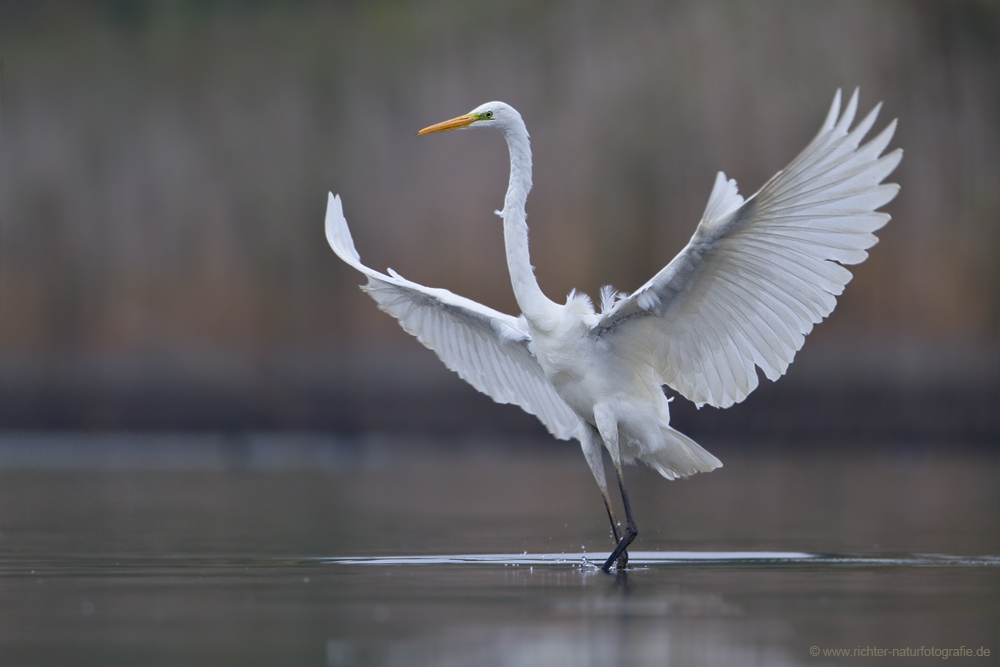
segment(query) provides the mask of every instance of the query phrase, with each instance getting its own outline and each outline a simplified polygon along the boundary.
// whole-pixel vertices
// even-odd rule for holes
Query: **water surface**
[[[962,657],[962,664],[996,664],[1000,618],[1000,462],[994,453],[949,445],[847,447],[827,442],[804,448],[716,446],[725,468],[673,484],[641,468],[626,469],[639,530],[627,575],[606,575],[597,568],[612,546],[599,494],[577,447],[563,443],[358,439],[350,441],[310,436],[8,436],[0,440],[0,665],[158,664],[479,665],[753,665],[940,664],[941,657],[890,658],[811,655],[810,650],[923,647],[989,649],[991,657]]]

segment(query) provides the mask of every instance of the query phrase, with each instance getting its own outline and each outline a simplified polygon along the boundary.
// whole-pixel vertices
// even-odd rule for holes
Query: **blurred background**
[[[725,412],[674,402],[677,426],[697,437],[719,432],[793,439],[812,434],[997,442],[1000,374],[1000,4],[988,0],[848,2],[537,2],[365,1],[230,2],[89,0],[76,2],[0,2],[0,427],[10,429],[298,430],[543,433],[531,417],[479,395],[448,371],[357,288],[362,278],[335,258],[322,235],[327,191],[340,194],[363,261],[515,314],[496,209],[502,206],[508,166],[504,140],[491,132],[416,137],[416,130],[498,98],[519,108],[533,137],[535,188],[528,202],[534,262],[542,289],[557,301],[575,287],[595,296],[601,284],[632,291],[669,261],[693,233],[718,169],[737,180],[745,197],[790,160],[817,132],[836,89],[861,87],[861,111],[885,102],[878,129],[895,117],[904,159],[892,178],[903,190],[886,209],[893,217],[828,321],[818,326],[780,384],[765,383],[744,403]]]

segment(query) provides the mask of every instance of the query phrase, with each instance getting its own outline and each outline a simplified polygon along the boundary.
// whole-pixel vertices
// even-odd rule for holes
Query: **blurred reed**
[[[359,250],[366,262],[514,313],[497,217],[506,183],[506,151],[499,137],[474,134],[417,138],[415,130],[497,98],[520,109],[534,138],[535,188],[528,203],[534,258],[542,288],[556,299],[575,287],[594,295],[602,283],[633,290],[667,262],[692,234],[717,170],[725,170],[748,196],[801,149],[817,130],[835,89],[860,85],[863,110],[884,99],[881,127],[895,116],[901,121],[894,143],[907,152],[893,179],[904,188],[888,209],[894,216],[829,322],[818,327],[806,349],[898,348],[901,341],[918,351],[916,363],[942,364],[955,349],[995,350],[1000,320],[1000,10],[994,2],[513,2],[509,3],[385,2],[156,2],[0,3],[0,375],[5,391],[94,366],[105,379],[123,364],[132,369],[129,382],[156,383],[163,368],[177,376],[208,365],[235,384],[268,382],[244,367],[293,357],[301,375],[316,371],[309,360],[326,359],[331,373],[357,358],[422,352],[356,288],[360,279],[329,252],[321,229],[327,190],[342,194]],[[974,374],[982,356],[957,364]],[[395,382],[390,368],[373,382]]]

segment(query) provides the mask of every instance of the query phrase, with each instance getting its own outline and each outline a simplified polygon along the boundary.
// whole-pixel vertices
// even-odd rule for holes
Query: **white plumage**
[[[331,194],[329,198],[326,225],[327,240],[338,256],[368,277],[368,283],[364,288],[384,311],[396,317],[404,329],[437,354],[448,367],[477,389],[500,403],[513,403],[539,418],[554,437],[568,440],[575,436],[579,420],[562,400],[548,381],[529,347],[530,337],[524,320],[507,315],[443,289],[428,288],[407,280],[390,269],[388,275],[372,270],[361,263],[343,215],[340,198]]]
[[[773,381],[783,375],[814,325],[830,314],[852,274],[842,266],[861,263],[890,215],[876,210],[894,198],[899,187],[881,183],[901,161],[901,149],[882,156],[895,130],[895,120],[870,142],[860,145],[877,118],[879,104],[851,131],[857,108],[857,90],[841,115],[839,90],[820,131],[804,151],[745,202],[734,183],[719,172],[703,216],[690,242],[669,264],[630,296],[602,289],[601,312],[596,314],[588,297],[572,293],[563,306],[548,299],[539,288],[530,264],[524,206],[532,182],[529,136],[518,112],[502,102],[485,103],[470,113],[423,130],[421,134],[468,127],[494,127],[504,133],[511,154],[511,177],[503,211],[505,244],[512,285],[523,314],[515,318],[444,290],[425,287],[407,280],[390,270],[388,276],[361,264],[337,196],[330,195],[326,219],[327,240],[340,258],[367,276],[366,291],[408,331],[474,387],[502,403],[513,403],[539,418],[555,438],[578,439],[604,498],[618,545],[604,566],[627,563],[626,548],[636,533],[621,475],[621,463],[639,458],[670,479],[720,467],[719,460],[669,425],[669,406],[661,385],[668,385],[698,405],[727,407],[746,398],[758,385],[757,366]],[[629,524],[620,538],[608,494],[600,446],[607,447],[615,466]]]

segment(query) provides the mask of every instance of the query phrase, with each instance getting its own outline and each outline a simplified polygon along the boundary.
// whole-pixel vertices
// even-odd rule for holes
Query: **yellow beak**
[[[417,134],[420,135],[457,129],[461,129],[466,128],[478,119],[470,114],[466,114],[431,126],[421,129]]]

